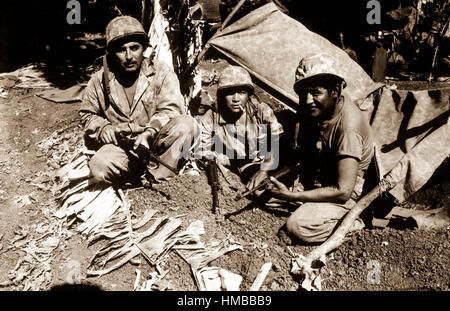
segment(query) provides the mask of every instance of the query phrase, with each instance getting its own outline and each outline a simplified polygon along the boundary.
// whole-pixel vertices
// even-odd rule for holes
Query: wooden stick
[[[265,279],[271,268],[272,264],[273,263],[269,262],[263,265],[260,270],[259,273],[251,286],[250,291],[259,291],[259,290],[263,283]]]
[[[224,29],[228,24],[229,22],[233,17],[246,1],[247,0],[241,0],[233,9],[222,24],[220,28],[220,31]]]

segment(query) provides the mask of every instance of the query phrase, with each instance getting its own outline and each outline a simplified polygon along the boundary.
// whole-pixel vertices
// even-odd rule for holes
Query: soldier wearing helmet
[[[309,145],[305,143],[301,148],[303,156],[303,166],[305,170],[312,169],[307,175],[315,177],[303,181],[302,191],[291,191],[283,184],[273,178],[269,189],[276,198],[298,203],[299,207],[290,217],[287,222],[286,229],[291,236],[300,241],[312,243],[323,242],[330,236],[339,220],[351,209],[361,195],[365,176],[374,152],[374,144],[370,126],[368,121],[358,106],[346,99],[342,91],[346,84],[345,79],[339,75],[336,64],[330,55],[322,53],[307,56],[301,60],[297,69],[294,90],[299,96],[299,115],[302,119],[302,134],[310,136],[303,142],[310,141]],[[359,218],[353,225],[353,229],[359,229],[364,227],[363,221]],[[317,140],[310,139],[317,136]]]
[[[190,145],[193,138],[194,120],[185,114],[184,101],[180,92],[179,81],[173,70],[166,64],[144,58],[144,51],[149,41],[147,35],[139,21],[129,16],[119,16],[110,21],[106,29],[107,52],[101,70],[93,75],[86,88],[79,114],[85,130],[85,144],[97,151],[89,162],[93,182],[110,184],[127,182],[130,178],[146,174],[147,177],[156,182],[163,180],[174,175],[169,169],[158,163],[151,163],[147,167],[145,155],[135,153],[140,144],[154,151],[167,164],[176,169],[182,156],[182,147]]]
[[[278,137],[283,131],[281,124],[277,120],[272,109],[266,104],[258,100],[254,93],[254,87],[250,75],[244,68],[237,66],[228,66],[222,72],[219,78],[217,89],[217,100],[213,109],[207,111],[200,120],[202,150],[208,152],[213,152],[219,163],[229,168],[240,176],[242,181],[246,183],[249,190],[255,187],[268,176],[268,171],[278,168]],[[268,148],[269,141],[272,148]]]

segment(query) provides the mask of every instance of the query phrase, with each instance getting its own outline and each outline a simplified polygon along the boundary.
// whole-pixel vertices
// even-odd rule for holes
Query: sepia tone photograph
[[[244,0],[7,0],[2,2],[0,21],[0,292],[39,291],[144,291],[170,295],[169,306],[225,309],[230,306],[274,306],[271,296],[284,292],[290,299],[311,291],[333,292],[450,291],[450,103],[450,2],[446,0],[348,0],[344,1]],[[214,299],[200,292],[222,292]]]

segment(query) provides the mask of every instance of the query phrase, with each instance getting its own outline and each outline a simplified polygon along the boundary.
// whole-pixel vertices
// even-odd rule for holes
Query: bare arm
[[[336,186],[329,186],[301,192],[290,192],[286,186],[275,179],[270,178],[274,185],[270,190],[274,196],[289,201],[312,202],[319,202],[344,203],[350,198],[356,182],[358,167],[358,161],[352,157],[342,157],[337,163],[338,180]]]

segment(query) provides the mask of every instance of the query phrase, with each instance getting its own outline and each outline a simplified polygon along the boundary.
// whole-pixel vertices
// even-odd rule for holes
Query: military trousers
[[[164,166],[154,161],[155,165],[146,167],[143,163],[143,159],[139,159],[129,151],[120,146],[112,144],[105,144],[94,154],[89,163],[92,178],[94,182],[102,182],[108,184],[120,183],[138,175],[142,175],[147,170],[155,181],[159,182],[174,176],[173,172]],[[164,126],[155,138],[150,147],[151,151],[163,161],[172,167],[177,168],[185,159],[189,157],[189,150],[194,140],[196,128],[194,118],[185,115],[175,117]]]

